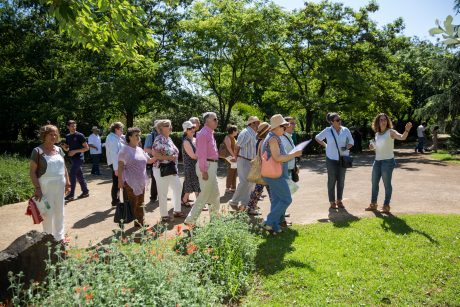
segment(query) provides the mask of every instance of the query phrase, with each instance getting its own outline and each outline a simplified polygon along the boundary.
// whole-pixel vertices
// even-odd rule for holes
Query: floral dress
[[[177,147],[175,145],[170,137],[167,138],[160,134],[155,139],[152,148],[154,151],[163,155],[169,156],[178,155],[179,151]],[[153,166],[159,168],[161,162],[162,163],[169,163],[172,161],[164,160],[157,160],[154,164]]]
[[[187,153],[184,148],[184,145],[182,145],[182,151],[184,167],[184,175],[183,192],[186,193],[200,192],[199,180],[196,171],[196,166],[197,160],[192,159]],[[196,153],[195,139],[192,140],[184,136],[183,143],[189,142],[192,148],[194,153]]]

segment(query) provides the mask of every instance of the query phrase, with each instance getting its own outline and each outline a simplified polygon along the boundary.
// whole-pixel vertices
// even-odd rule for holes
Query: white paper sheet
[[[290,154],[300,150],[302,150],[312,141],[311,139],[300,143],[293,148],[289,153]]]
[[[229,156],[224,159],[227,160],[230,164],[231,169],[236,169],[237,167],[237,163],[235,162],[230,161],[234,158],[231,156]]]

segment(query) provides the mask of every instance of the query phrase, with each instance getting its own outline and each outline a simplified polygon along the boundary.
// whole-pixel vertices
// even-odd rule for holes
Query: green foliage
[[[55,306],[77,306],[81,305],[102,306],[210,306],[238,299],[247,285],[254,265],[254,260],[257,247],[255,234],[250,233],[247,218],[224,216],[216,219],[202,228],[194,230],[191,239],[179,239],[182,232],[180,225],[176,226],[176,237],[169,237],[162,233],[165,229],[161,227],[144,231],[136,241],[141,244],[134,243],[134,236],[128,237],[114,238],[111,244],[102,246],[85,251],[73,248],[67,251],[64,259],[61,251],[55,251],[59,259],[57,264],[48,263],[48,275],[44,283],[33,283],[27,291],[19,276],[10,276],[14,305]],[[171,247],[178,242],[186,242],[185,252],[183,256]]]
[[[189,256],[189,262],[193,271],[210,280],[225,298],[230,301],[236,301],[249,287],[250,275],[254,268],[254,264],[257,248],[257,241],[255,235],[251,234],[251,227],[249,223],[249,219],[246,214],[240,214],[235,216],[229,215],[214,219],[203,227],[193,230],[191,238],[185,240],[188,248],[192,247],[197,249]],[[180,242],[179,245],[184,245],[184,242]]]
[[[383,216],[351,222],[347,221],[294,226],[280,236],[265,238],[260,244],[256,260],[258,277],[254,287],[245,300],[244,305],[257,306],[326,305],[366,305],[379,306],[387,304],[398,306],[408,305],[454,306],[460,304],[460,244],[460,217],[456,215],[405,215],[400,217],[394,216]]]
[[[448,151],[442,150],[438,150],[438,152],[430,154],[430,157],[436,160],[442,161],[455,164],[460,164],[460,156],[457,154],[454,153],[457,152],[457,147],[454,148],[456,149],[452,149],[453,154],[449,153]]]
[[[447,16],[442,27],[438,19],[437,18],[435,23],[438,26],[429,30],[429,34],[432,36],[442,34],[444,39],[442,43],[448,46],[453,45],[451,46],[460,44],[460,25],[454,25],[452,24],[453,20],[453,18],[451,15]]]
[[[454,125],[452,129],[452,131],[450,137],[448,141],[448,147],[450,151],[456,153],[460,148],[460,120],[457,120]]]
[[[4,155],[0,155],[0,206],[2,205],[20,202],[30,198],[33,194],[34,190],[29,177],[29,160],[25,158],[21,158],[17,156],[11,156],[3,154]]]

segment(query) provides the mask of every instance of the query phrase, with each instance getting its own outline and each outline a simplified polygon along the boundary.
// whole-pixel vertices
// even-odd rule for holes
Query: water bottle
[[[48,211],[50,209],[50,205],[47,199],[48,198],[43,197],[43,199],[42,200],[45,205],[45,206]]]

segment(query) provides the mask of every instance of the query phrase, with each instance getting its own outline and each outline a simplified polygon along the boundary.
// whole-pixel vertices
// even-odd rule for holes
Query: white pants
[[[234,193],[230,203],[237,205],[240,201],[242,205],[247,206],[250,199],[250,195],[255,186],[255,184],[247,180],[247,177],[251,168],[250,161],[240,157],[237,157],[237,166],[238,176],[239,182],[236,190]]]
[[[196,171],[199,181],[201,191],[196,200],[190,212],[185,221],[185,223],[195,224],[205,204],[210,204],[210,214],[217,214],[220,209],[220,194],[218,186],[217,175],[217,170],[218,162],[208,162],[208,180],[203,180],[201,172],[199,168],[199,163],[196,164]]]
[[[168,217],[168,212],[167,197],[169,186],[172,190],[172,197],[171,199],[175,212],[181,212],[181,194],[182,186],[178,175],[172,175],[161,177],[159,168],[153,167],[153,174],[156,181],[158,193],[159,201],[160,213],[162,217]]]
[[[46,177],[42,176],[39,180],[40,185],[43,195],[47,200],[50,206],[50,209],[44,212],[40,212],[43,218],[43,231],[53,235],[56,241],[64,240],[64,205],[65,177]]]

